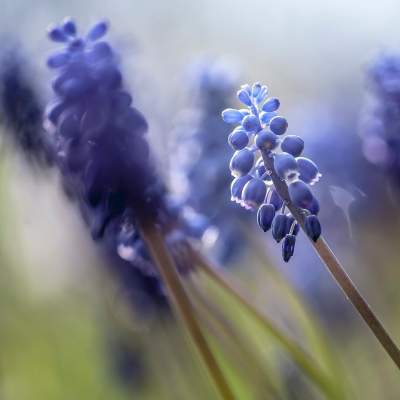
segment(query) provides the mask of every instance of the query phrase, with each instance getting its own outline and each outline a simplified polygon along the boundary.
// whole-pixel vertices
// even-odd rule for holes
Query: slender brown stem
[[[199,352],[204,363],[222,398],[226,400],[234,400],[234,396],[208,344],[194,315],[194,311],[191,303],[181,283],[175,267],[174,262],[165,244],[163,237],[153,223],[147,222],[139,224],[142,237],[157,267],[169,292],[170,297],[177,313],[181,318],[189,333],[191,338]]]
[[[350,278],[322,236],[315,242],[310,240],[317,253],[328,269],[340,287],[364,320],[399,369],[400,367],[400,351],[395,343]],[[287,207],[298,222],[304,231],[305,214],[291,202],[286,182],[280,179],[275,172],[273,165],[273,158],[264,152],[261,152],[265,166],[270,172],[275,188],[284,201]]]
[[[205,259],[203,255],[194,249],[192,249],[194,259],[199,267],[215,282],[234,298],[262,325],[266,328],[266,329],[282,346],[286,350],[293,360],[329,398],[338,398],[336,395],[336,389],[328,377],[321,369],[315,361],[303,350],[301,346],[286,336],[281,330],[250,302],[237,285],[229,282],[218,272],[216,267],[211,265],[209,261]]]

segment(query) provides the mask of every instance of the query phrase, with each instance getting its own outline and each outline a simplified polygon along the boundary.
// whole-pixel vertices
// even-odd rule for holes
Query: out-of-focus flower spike
[[[299,136],[293,135],[288,135],[282,140],[281,147],[282,151],[283,151],[290,154],[295,157],[296,157],[300,156],[304,148],[304,141]]]

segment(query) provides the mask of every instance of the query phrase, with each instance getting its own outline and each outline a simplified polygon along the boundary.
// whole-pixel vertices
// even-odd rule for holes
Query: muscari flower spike
[[[390,178],[398,185],[400,181],[400,151],[400,137],[399,133],[400,125],[400,54],[397,52],[385,52],[374,59],[370,64],[367,71],[367,82],[368,94],[362,115],[360,127],[360,132],[362,139],[362,147],[365,158],[372,164],[385,171]]]
[[[231,186],[231,200],[250,210],[257,210],[257,221],[263,232],[272,229],[272,235],[277,242],[282,242],[282,256],[285,262],[289,261],[294,252],[296,237],[299,231],[299,224],[287,209],[286,204],[273,184],[271,177],[272,172],[266,167],[262,155],[272,158],[274,171],[279,178],[286,182],[291,203],[300,209],[305,216],[305,229],[309,237],[314,241],[318,240],[321,233],[321,227],[317,215],[319,211],[319,205],[309,187],[319,181],[321,175],[315,163],[307,158],[301,156],[304,148],[304,142],[298,135],[285,135],[288,125],[286,118],[278,114],[280,103],[276,97],[267,97],[268,91],[267,86],[255,82],[252,86],[247,84],[242,86],[237,94],[238,99],[247,108],[243,109],[227,109],[222,112],[222,118],[226,123],[238,125],[229,136],[228,142],[235,151],[230,163],[231,174],[235,178]]]
[[[180,272],[188,272],[188,264],[184,262],[186,237],[178,236],[177,231],[189,231],[191,236],[200,229],[199,222],[193,230],[192,218],[176,215],[174,208],[168,200],[165,186],[157,174],[146,137],[147,122],[143,115],[132,105],[132,97],[124,87],[117,56],[108,42],[103,39],[109,26],[104,20],[93,25],[83,37],[78,36],[78,29],[73,20],[68,18],[59,25],[50,28],[48,34],[50,39],[63,45],[62,49],[51,54],[47,61],[47,66],[57,73],[52,83],[54,98],[46,109],[44,125],[51,140],[56,162],[63,175],[63,183],[70,195],[77,200],[84,218],[90,228],[93,239],[101,243],[114,262],[109,263],[113,273],[120,277],[121,283],[127,290],[138,293],[139,289],[151,304],[156,306],[166,303],[165,293],[158,276],[158,271],[151,259],[137,227],[138,218],[156,220],[165,233],[167,243]],[[136,303],[146,303],[140,300]]]

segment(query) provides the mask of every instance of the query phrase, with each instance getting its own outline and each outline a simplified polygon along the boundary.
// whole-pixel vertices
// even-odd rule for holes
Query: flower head
[[[163,231],[168,245],[180,272],[187,272],[190,264],[186,263],[184,249],[186,236],[179,235],[180,230],[194,236],[192,218],[180,216],[173,204],[168,201],[167,191],[156,170],[145,134],[148,128],[146,119],[132,104],[132,98],[124,85],[118,57],[112,47],[104,38],[108,29],[108,22],[101,21],[92,26],[84,36],[78,36],[78,28],[72,19],[66,19],[60,25],[52,26],[48,32],[50,39],[63,45],[62,49],[51,54],[47,61],[48,67],[56,72],[52,85],[54,97],[46,109],[44,125],[52,142],[55,159],[63,175],[64,185],[78,202],[84,218],[90,228],[94,240],[101,242],[114,260],[109,266],[121,279],[122,284],[132,291],[139,293],[138,288],[142,289],[142,294],[154,302],[165,303],[165,296],[158,277],[158,271],[150,258],[136,222],[155,221]]]
[[[321,176],[316,165],[309,158],[301,157],[304,147],[304,141],[296,135],[285,135],[288,125],[286,118],[278,114],[280,103],[276,97],[267,97],[268,91],[267,87],[257,82],[251,86],[247,84],[242,86],[237,95],[238,99],[247,108],[238,110],[230,108],[222,111],[222,117],[224,121],[230,124],[238,125],[230,135],[228,140],[232,147],[236,150],[230,162],[230,168],[232,175],[236,177],[231,186],[232,200],[238,203],[246,209],[258,209],[257,218],[258,223],[262,230],[266,231],[272,228],[272,234],[277,242],[283,241],[282,253],[284,261],[288,261],[293,255],[295,243],[295,237],[299,230],[299,224],[286,209],[287,201],[297,208],[305,215],[318,214],[319,206],[311,191],[309,186],[317,182]],[[317,217],[313,215],[312,219],[307,219],[307,233],[314,241],[318,239],[321,230]],[[274,185],[271,175],[284,182],[285,193]],[[241,140],[232,140],[237,138]]]

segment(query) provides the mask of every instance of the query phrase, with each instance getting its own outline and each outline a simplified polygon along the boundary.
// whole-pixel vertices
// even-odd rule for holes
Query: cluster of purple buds
[[[92,26],[83,38],[77,35],[77,28],[73,20],[67,18],[59,25],[51,27],[48,33],[51,40],[62,43],[65,47],[49,56],[47,63],[57,74],[52,84],[55,95],[45,114],[45,126],[54,148],[55,158],[63,175],[63,182],[69,194],[77,200],[94,239],[103,243],[110,253],[121,260],[121,275],[125,275],[126,263],[135,266],[134,270],[149,283],[158,282],[158,272],[149,255],[137,227],[138,219],[143,223],[150,221],[158,224],[165,234],[167,243],[180,272],[184,273],[191,269],[186,261],[186,236],[195,237],[205,224],[199,217],[182,215],[181,209],[169,201],[166,189],[156,170],[145,134],[147,130],[147,120],[132,104],[132,97],[124,88],[117,55],[108,43],[103,38],[109,27],[105,21],[101,21]],[[126,282],[132,283],[135,277],[130,277]]]
[[[297,135],[285,135],[288,127],[287,120],[278,114],[280,103],[276,97],[268,97],[268,88],[260,83],[256,83],[251,86],[247,84],[242,86],[237,95],[239,101],[245,105],[245,109],[227,109],[222,112],[222,118],[226,123],[239,125],[229,134],[228,142],[235,152],[230,162],[230,170],[234,179],[231,185],[231,200],[250,210],[257,210],[257,221],[262,230],[266,232],[271,228],[273,237],[278,243],[283,240],[282,251],[284,261],[288,261],[293,254],[297,235],[299,230],[299,224],[288,210],[286,206],[289,201],[305,215],[304,227],[311,239],[316,241],[321,233],[321,227],[317,217],[319,210],[319,204],[313,195],[309,187],[317,182],[321,176],[315,163],[309,159],[301,156],[304,148],[304,141]],[[272,177],[273,173],[288,186],[288,198],[275,187]],[[273,172],[265,164],[265,158],[271,159]]]

